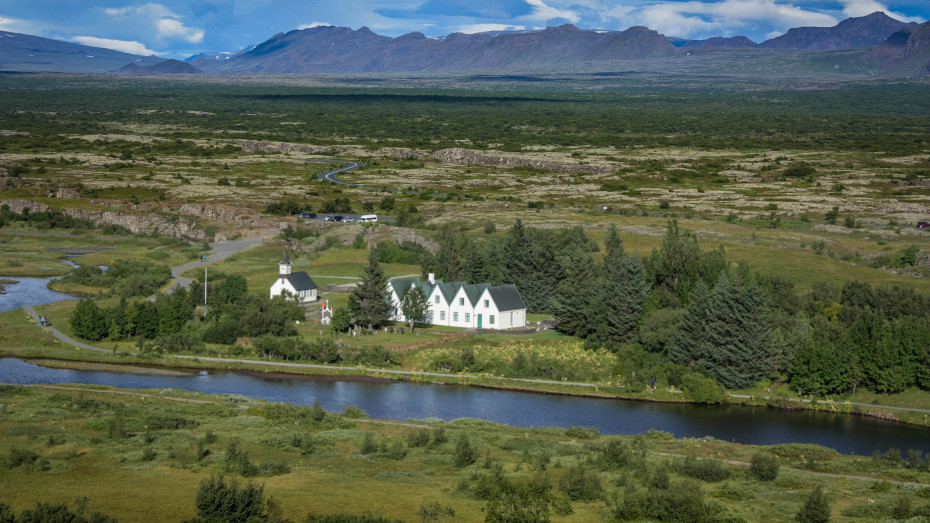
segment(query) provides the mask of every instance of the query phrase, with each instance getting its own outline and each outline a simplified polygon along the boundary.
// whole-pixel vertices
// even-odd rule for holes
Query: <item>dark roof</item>
[[[429,286],[428,282],[421,282],[417,279],[397,279],[395,280],[390,280],[390,284],[396,293],[398,298],[402,299],[406,292],[412,284],[417,283],[421,284],[421,287],[425,283],[427,287]],[[429,295],[428,289],[423,290]]]
[[[302,271],[285,276],[290,282],[296,291],[300,291],[316,289],[318,288],[317,284],[312,279],[306,272]]]
[[[474,307],[477,303],[484,291],[486,289],[490,288],[490,285],[486,283],[479,284],[471,284],[463,286],[465,293],[471,305]]]
[[[525,309],[526,306],[514,284],[506,284],[488,288],[489,292],[495,303],[499,311],[503,311],[521,309]]]
[[[291,261],[290,261],[288,253],[285,248],[282,259],[279,263],[281,265],[291,265]]]

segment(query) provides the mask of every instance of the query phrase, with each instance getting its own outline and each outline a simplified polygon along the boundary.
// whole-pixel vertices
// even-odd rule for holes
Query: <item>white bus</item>
[[[361,223],[374,223],[378,221],[378,218],[376,214],[368,214],[366,215],[362,215],[358,218],[358,222]]]

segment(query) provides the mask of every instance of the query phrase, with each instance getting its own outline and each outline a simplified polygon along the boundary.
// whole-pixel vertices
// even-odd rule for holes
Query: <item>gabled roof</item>
[[[451,303],[458,291],[465,283],[461,281],[459,282],[452,282],[446,283],[441,280],[437,280],[436,284],[441,292],[446,303]]]
[[[514,284],[506,284],[488,288],[489,292],[499,311],[515,310],[520,309],[525,309],[526,306]]]
[[[318,288],[317,284],[312,279],[306,272],[302,271],[283,276],[289,281],[296,291],[312,290]]]
[[[395,280],[390,280],[389,282],[396,293],[399,299],[402,299],[408,289],[415,283],[419,284],[424,290],[428,297],[430,284],[427,282],[422,282],[417,279],[397,279]]]
[[[464,285],[463,288],[468,299],[470,303],[473,307],[476,306],[478,301],[483,293],[485,289],[489,289],[490,285],[486,283],[479,284],[474,284]]]

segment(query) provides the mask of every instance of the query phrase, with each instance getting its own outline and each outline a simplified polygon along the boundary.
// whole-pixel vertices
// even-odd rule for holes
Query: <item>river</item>
[[[0,382],[18,384],[87,383],[134,389],[174,388],[213,394],[237,394],[271,401],[307,405],[319,400],[328,411],[342,411],[348,406],[357,406],[374,418],[402,420],[432,417],[448,420],[465,417],[483,419],[520,427],[573,426],[597,427],[604,434],[640,434],[652,429],[667,431],[678,437],[711,437],[748,444],[815,443],[849,454],[867,455],[894,447],[902,451],[911,448],[930,452],[930,429],[859,416],[732,406],[713,406],[625,401],[518,392],[449,385],[414,384],[402,382],[374,383],[307,378],[271,378],[233,372],[211,371],[189,376],[164,376],[46,368],[11,358],[0,359]]]

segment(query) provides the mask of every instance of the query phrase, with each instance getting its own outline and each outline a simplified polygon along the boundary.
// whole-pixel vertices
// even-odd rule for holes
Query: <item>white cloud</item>
[[[568,19],[571,23],[576,23],[580,20],[580,16],[575,12],[571,10],[563,10],[552,7],[548,5],[541,0],[523,0],[528,4],[533,7],[533,13],[526,18],[533,20]]]
[[[198,28],[188,27],[179,19],[183,18],[164,5],[156,3],[147,3],[141,5],[118,8],[105,8],[104,13],[114,19],[127,22],[135,22],[154,31],[153,37],[160,41],[169,40],[181,40],[191,43],[199,43],[203,41],[205,34],[203,30]]]
[[[38,25],[30,21],[0,16],[0,30],[12,32],[31,34],[39,34],[41,31]]]
[[[72,38],[72,41],[89,46],[104,48],[137,55],[153,55],[158,53],[145,47],[145,45],[137,41],[129,41],[101,38],[89,36],[77,36]]]
[[[104,12],[109,16],[120,19],[141,17],[144,18],[161,18],[165,17],[176,18],[181,18],[162,4],[149,3],[137,6],[129,6],[121,8],[105,8]]]
[[[179,21],[173,19],[166,18],[158,20],[156,25],[158,32],[158,36],[162,38],[175,38],[184,40],[193,43],[198,43],[202,41],[204,37],[204,31],[199,29],[189,28]]]
[[[458,27],[454,32],[469,34],[498,31],[509,31],[513,30],[518,31],[526,30],[526,26],[519,26],[503,24],[489,23],[480,23],[476,24],[472,24]]]
[[[303,24],[298,26],[297,29],[301,30],[314,28],[319,27],[333,26],[334,24],[329,23],[325,22],[313,22],[309,24]]]
[[[843,14],[849,17],[859,17],[868,15],[877,11],[883,11],[888,15],[896,19],[907,22],[923,22],[924,20],[919,17],[911,17],[892,12],[886,5],[874,0],[839,0],[843,5]]]
[[[693,0],[682,2],[666,1],[643,5],[638,7],[614,6],[605,13],[617,25],[643,25],[666,35],[684,37],[708,36],[712,34],[732,35],[747,31],[772,30],[782,31],[792,27],[807,26],[834,26],[839,20],[829,14],[805,9],[789,3],[784,3],[773,0],[726,0],[711,2]]]

